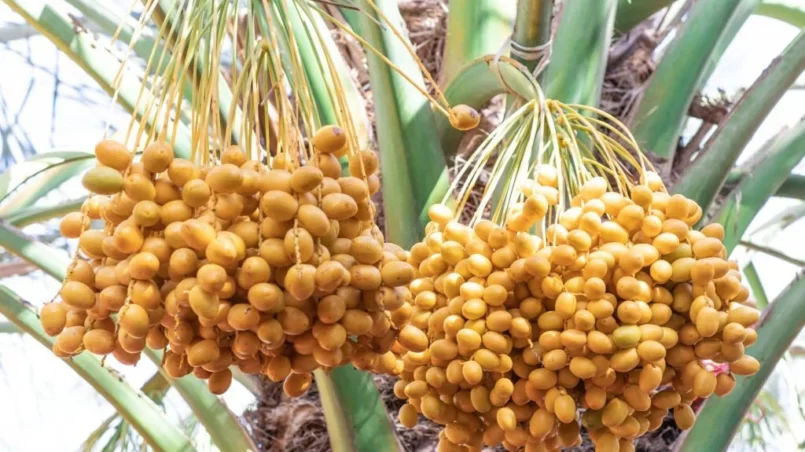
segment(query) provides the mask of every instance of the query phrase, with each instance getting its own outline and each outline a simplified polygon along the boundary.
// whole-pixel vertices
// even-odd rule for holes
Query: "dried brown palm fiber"
[[[405,23],[409,38],[415,49],[418,56],[430,73],[436,76],[440,75],[443,58],[447,24],[447,12],[448,2],[444,0],[401,0],[399,4],[400,12]]]
[[[298,398],[289,398],[282,392],[282,384],[263,381],[261,394],[255,405],[248,409],[244,414],[244,422],[249,428],[258,450],[269,452],[331,452],[325,420],[319,399],[319,394],[315,383],[308,392]],[[439,427],[426,419],[421,419],[415,429],[407,429],[400,424],[397,417],[398,411],[404,403],[393,395],[393,386],[396,379],[386,375],[376,375],[375,381],[389,415],[395,422],[395,429],[406,452],[419,452],[434,451],[438,442]]]
[[[331,450],[323,413],[319,400],[317,386],[313,385],[309,391],[299,397],[289,398],[284,394],[281,383],[274,383],[266,380],[262,384],[261,394],[256,404],[244,413],[244,421],[250,428],[255,443],[259,450],[269,452],[289,452],[294,451],[323,452]]]
[[[600,101],[602,109],[624,122],[628,122],[648,80],[655,70],[655,65],[652,54],[657,44],[653,37],[653,28],[651,22],[646,22],[614,43],[611,49],[604,79]]]

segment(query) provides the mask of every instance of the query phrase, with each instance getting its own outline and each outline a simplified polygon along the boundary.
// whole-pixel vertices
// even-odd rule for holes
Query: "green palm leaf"
[[[733,165],[759,126],[774,106],[805,68],[805,32],[801,32],[772,63],[743,97],[708,143],[702,156],[697,158],[673,188],[674,193],[681,193],[697,202],[706,211],[716,196],[720,188],[726,180]]]
[[[761,208],[765,205],[768,199],[777,192],[793,169],[805,156],[805,122],[801,122],[794,128],[787,131],[767,149],[761,151],[762,159],[753,160],[751,167],[741,169],[746,175],[736,188],[731,192],[715,216],[715,220],[725,226],[725,233],[724,244],[729,252],[736,246]]]
[[[580,0],[565,3],[554,40],[550,63],[547,69],[545,88],[546,97],[570,104],[598,105],[611,40],[613,33],[613,27],[618,0]]]
[[[716,61],[759,0],[700,0],[693,5],[685,20],[666,50],[644,92],[632,122],[633,133],[637,142],[644,151],[654,153],[659,159],[669,162],[673,160],[678,141],[685,123],[689,106],[697,91],[706,80]]]
[[[454,0],[449,4],[446,37],[441,75],[442,84],[449,84],[466,64],[485,55],[498,53],[506,40],[511,35],[516,3],[512,1],[486,0]]]
[[[805,6],[797,0],[765,0],[757,7],[757,14],[779,20],[787,23],[793,26],[801,28],[805,28]]]

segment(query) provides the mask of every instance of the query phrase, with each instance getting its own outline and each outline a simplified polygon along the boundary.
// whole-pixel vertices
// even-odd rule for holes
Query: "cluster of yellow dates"
[[[743,351],[756,340],[757,310],[745,304],[749,294],[734,263],[726,260],[722,228],[718,223],[692,230],[702,215],[700,206],[680,195],[669,196],[656,173],[647,172],[627,196],[608,190],[607,180],[597,176],[586,181],[567,209],[545,230],[544,239],[528,231],[536,224],[539,228],[551,208],[560,201],[555,167],[539,167],[535,180],[521,188],[525,201],[513,207],[503,227],[484,219],[470,227],[455,220],[453,211],[442,205],[432,206],[425,239],[411,249],[408,261],[417,271],[409,287],[413,299],[409,323],[398,333],[403,369],[394,390],[397,396],[408,401],[400,411],[400,422],[412,428],[420,414],[442,426],[439,451],[473,451],[502,444],[509,451],[555,451],[581,443],[580,428],[585,426],[598,451],[632,451],[634,438],[658,428],[670,409],[679,428],[688,429],[694,424],[693,400],[729,393],[735,384],[734,375],[749,375],[757,371],[760,363]]]
[[[374,222],[375,208],[370,198],[379,188],[377,156],[372,152],[351,150],[342,129],[327,125],[312,135],[313,156],[301,166],[284,154],[274,158],[270,167],[251,159],[235,145],[223,151],[215,165],[200,167],[187,160],[174,158],[172,147],[160,141],[148,145],[137,162],[123,144],[106,139],[96,146],[97,167],[86,172],[82,183],[93,194],[81,210],[64,217],[59,228],[65,237],[78,239],[79,252],[69,269],[57,302],[47,304],[41,311],[41,323],[48,334],[57,336],[53,352],[65,358],[86,351],[100,355],[112,354],[121,363],[134,365],[146,347],[166,351],[162,362],[169,375],[177,378],[191,373],[207,381],[210,391],[218,395],[230,388],[233,365],[250,374],[262,374],[274,381],[284,381],[285,392],[292,397],[307,391],[314,370],[350,363],[379,372],[394,372],[399,360],[390,352],[396,337],[391,320],[409,297],[406,286],[414,277],[414,268],[407,263],[408,252],[386,242]],[[343,177],[338,157],[348,156],[351,176]],[[93,220],[103,227],[90,229]]]
[[[326,125],[311,136],[312,155],[302,166],[284,153],[272,159],[270,168],[233,146],[222,152],[214,166],[202,166],[174,157],[170,145],[156,141],[147,146],[137,163],[123,144],[105,139],[95,148],[99,166],[85,173],[83,184],[93,194],[80,211],[66,216],[60,225],[63,236],[78,239],[79,250],[56,301],[41,309],[44,331],[57,337],[52,351],[63,358],[87,351],[134,365],[146,347],[165,351],[163,365],[173,378],[191,374],[206,380],[212,393],[223,394],[231,384],[231,366],[283,383],[288,396],[299,396],[310,387],[313,371],[350,363],[361,369],[401,376],[394,393],[407,401],[398,415],[405,426],[414,427],[420,414],[441,425],[439,451],[473,451],[502,444],[507,450],[553,451],[579,444],[583,425],[599,451],[631,451],[633,439],[659,427],[670,410],[680,429],[694,425],[693,400],[730,393],[737,375],[752,375],[760,364],[743,350],[756,341],[757,310],[746,304],[749,295],[735,263],[726,260],[723,227],[714,223],[696,231],[703,209],[682,195],[668,195],[658,175],[649,171],[625,195],[611,190],[603,177],[587,178],[567,208],[560,212],[560,184],[556,167],[540,166],[533,180],[520,187],[524,200],[511,208],[503,227],[486,219],[464,226],[444,204],[430,207],[425,239],[408,251],[386,242],[374,223],[375,207],[370,198],[380,187],[374,152],[352,150],[340,128]],[[343,176],[338,157],[348,156],[350,176]],[[477,114],[463,121],[477,125]],[[96,219],[102,228],[89,228]]]

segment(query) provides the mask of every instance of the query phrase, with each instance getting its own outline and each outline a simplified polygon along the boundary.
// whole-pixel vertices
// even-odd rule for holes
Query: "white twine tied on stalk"
[[[498,69],[498,65],[502,59],[517,62],[503,54],[508,50],[512,56],[525,61],[537,61],[535,68],[530,74],[525,69],[519,69],[525,74],[529,74],[531,78],[530,82],[534,85],[537,85],[536,80],[539,75],[549,65],[552,48],[552,39],[541,45],[530,47],[523,46],[514,41],[510,35],[500,48],[491,61],[490,66],[504,88],[509,93],[514,93]],[[540,91],[539,87],[535,86],[536,91]]]
[[[539,61],[532,72],[533,77],[537,78],[540,73],[546,68],[550,61],[552,46],[552,39],[541,45],[530,47],[523,46],[515,41],[510,36],[504,44],[501,50],[509,46],[511,55],[526,61]]]

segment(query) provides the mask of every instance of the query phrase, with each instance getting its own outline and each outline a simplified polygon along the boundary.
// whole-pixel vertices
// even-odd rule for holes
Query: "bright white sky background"
[[[57,51],[51,43],[41,36],[0,44],[0,147],[4,160],[56,148],[92,148],[101,136],[107,119],[115,127],[125,127],[128,117],[119,107],[109,105],[108,98],[83,71]],[[112,407],[66,365],[34,340],[19,335],[3,334],[0,338],[0,452],[79,451],[82,443],[113,411]],[[730,94],[749,85],[798,32],[795,28],[772,19],[751,17],[724,56],[706,91],[712,94],[720,87]],[[774,109],[749,146],[752,153],[784,125],[791,125],[805,115],[805,90],[790,90]],[[775,387],[797,437],[772,437],[769,450],[795,450],[797,443],[803,441],[805,423],[795,412],[794,386],[777,377]],[[768,256],[755,255],[754,260],[770,300],[784,288],[797,272],[797,267]],[[58,283],[39,272],[27,276],[8,278],[2,282],[33,303],[39,304],[50,299],[58,289]],[[799,222],[767,244],[805,260],[805,243],[802,239],[803,223]],[[136,368],[124,368],[126,380],[138,387],[155,372],[155,367],[144,358]],[[251,402],[250,393],[235,385],[224,399],[237,414]],[[775,199],[757,216],[756,226],[796,201]],[[169,414],[177,420],[189,413],[177,395],[171,391],[167,400]],[[3,4],[0,8],[0,29],[21,21]],[[57,202],[79,196],[77,190],[64,189],[47,201]],[[31,226],[26,231],[38,235],[56,229],[56,221],[43,226]],[[802,375],[805,367],[796,361],[791,370],[777,368],[782,375]],[[745,260],[745,253],[737,252],[735,257]],[[744,447],[733,446],[733,450],[751,450]],[[696,131],[692,124],[687,133]]]

